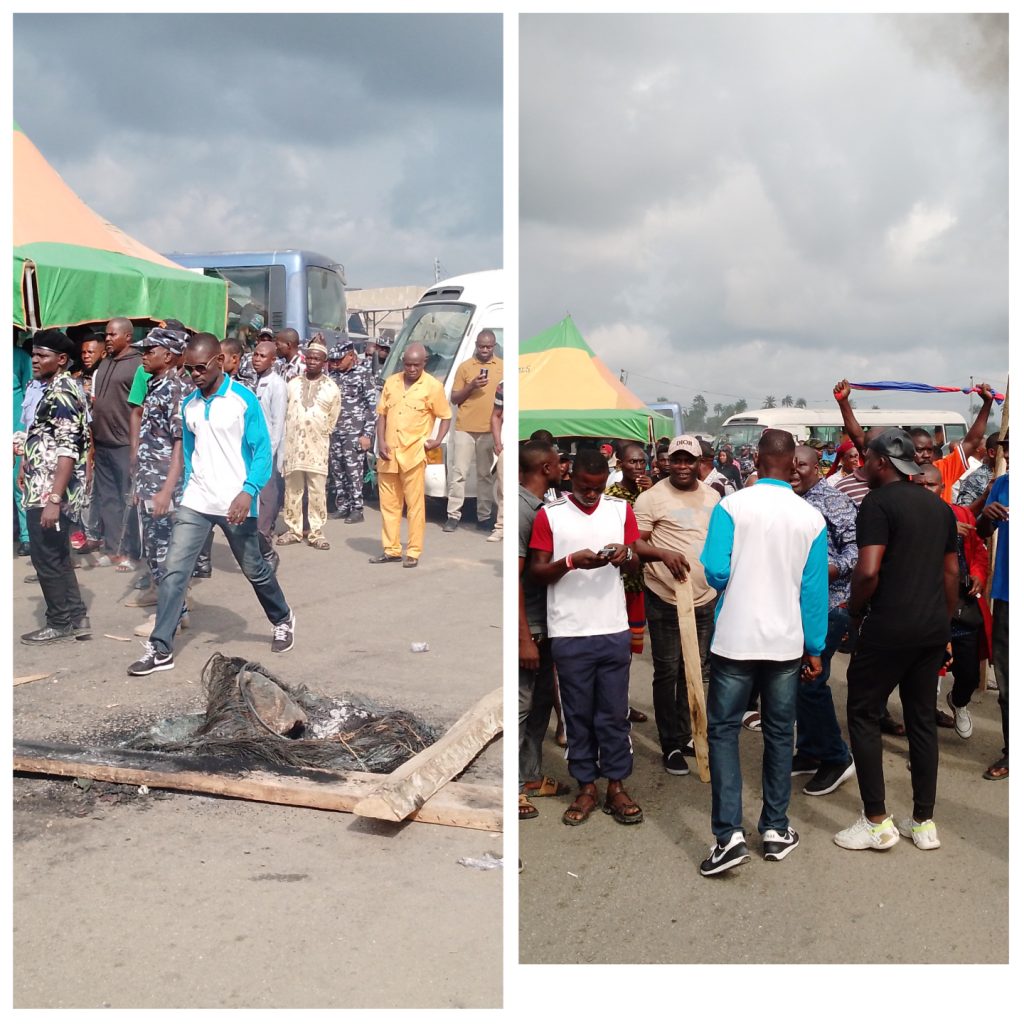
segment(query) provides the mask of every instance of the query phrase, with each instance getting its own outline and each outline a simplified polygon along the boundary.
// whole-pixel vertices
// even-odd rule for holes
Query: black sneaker
[[[70,625],[65,627],[55,627],[49,626],[21,635],[21,643],[28,645],[43,645],[75,638],[74,628]]]
[[[449,517],[442,528],[442,532],[447,533],[455,532],[458,528],[460,524],[460,520],[453,517]]]
[[[789,828],[784,832],[780,832],[774,829],[767,829],[762,838],[764,861],[782,861],[799,843],[799,837],[794,829]]]
[[[678,776],[683,776],[688,775],[690,771],[684,756],[679,749],[671,751],[668,755],[663,755],[663,764],[667,773]]]
[[[799,754],[794,754],[791,773],[793,777],[806,774],[811,775],[815,774],[818,770],[821,764],[819,760]]]
[[[77,623],[73,623],[72,627],[74,634],[76,640],[85,640],[91,638],[92,633],[90,621],[87,616],[83,616]]]
[[[339,510],[328,513],[328,519],[333,520],[344,520],[349,513]]]
[[[132,676],[145,676],[158,671],[174,669],[173,653],[160,654],[152,643],[146,642],[145,646],[146,652],[143,657],[128,667],[128,674]]]
[[[355,511],[345,517],[344,522],[346,524],[356,524],[364,522],[364,514],[360,511]]]
[[[28,542],[20,542],[16,549],[16,557],[31,557],[31,550]]]
[[[805,794],[813,796],[823,796],[831,793],[846,781],[854,776],[856,771],[852,756],[847,764],[821,765],[807,785],[802,789]]]
[[[703,861],[700,866],[700,873],[706,877],[724,872],[747,862],[750,858],[742,830],[737,830],[732,835],[728,842],[723,846],[719,843],[712,847],[708,858]]]
[[[287,620],[274,626],[271,653],[284,653],[291,650],[294,645],[295,616],[293,611]]]

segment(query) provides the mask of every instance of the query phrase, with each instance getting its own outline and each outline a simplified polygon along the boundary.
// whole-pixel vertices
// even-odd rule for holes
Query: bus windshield
[[[226,280],[228,287],[228,311],[226,333],[229,337],[257,329],[267,324],[270,286],[270,267],[229,267],[205,268],[205,276]]]
[[[334,271],[310,265],[307,269],[307,319],[311,328],[339,331],[346,327],[346,306],[342,279]]]
[[[457,303],[437,303],[414,308],[402,327],[382,372],[385,377],[401,370],[404,350],[411,344],[420,342],[427,350],[426,371],[439,380],[444,382],[455,359],[471,318],[474,306]]]
[[[721,429],[726,441],[735,448],[744,445],[756,445],[760,438],[761,434],[765,428],[755,421],[748,423],[735,423],[726,425]]]

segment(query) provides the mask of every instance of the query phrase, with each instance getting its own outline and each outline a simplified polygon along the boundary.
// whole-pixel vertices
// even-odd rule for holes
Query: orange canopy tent
[[[195,331],[209,331],[220,336],[226,323],[227,298],[226,283],[188,271],[136,240],[95,213],[68,186],[15,123],[13,144],[14,226],[13,322],[19,327],[33,329],[102,321],[115,316],[157,320],[175,317]]]

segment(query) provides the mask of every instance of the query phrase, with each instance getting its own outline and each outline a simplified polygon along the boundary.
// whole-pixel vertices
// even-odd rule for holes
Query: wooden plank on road
[[[360,772],[342,774],[316,770],[244,770],[216,758],[118,749],[96,750],[64,745],[51,745],[14,741],[14,771],[92,779],[99,781],[201,793],[284,805],[352,813],[360,801],[375,791],[386,776]],[[409,816],[414,821],[499,832],[502,828],[501,788],[449,782]]]
[[[375,791],[365,796],[353,810],[358,815],[400,822],[422,807],[443,786],[466,767],[485,745],[502,731],[502,691],[499,687],[486,696],[456,722],[438,741],[416,755],[380,781]]]

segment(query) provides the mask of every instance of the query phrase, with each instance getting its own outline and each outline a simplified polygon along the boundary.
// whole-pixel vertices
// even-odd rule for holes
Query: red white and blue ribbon
[[[979,386],[960,388],[949,386],[936,386],[914,382],[886,381],[874,381],[876,382],[849,383],[850,389],[869,391],[906,391],[924,393],[961,393],[965,394],[980,393]],[[994,400],[998,403],[1002,403],[1006,395],[993,391]]]

